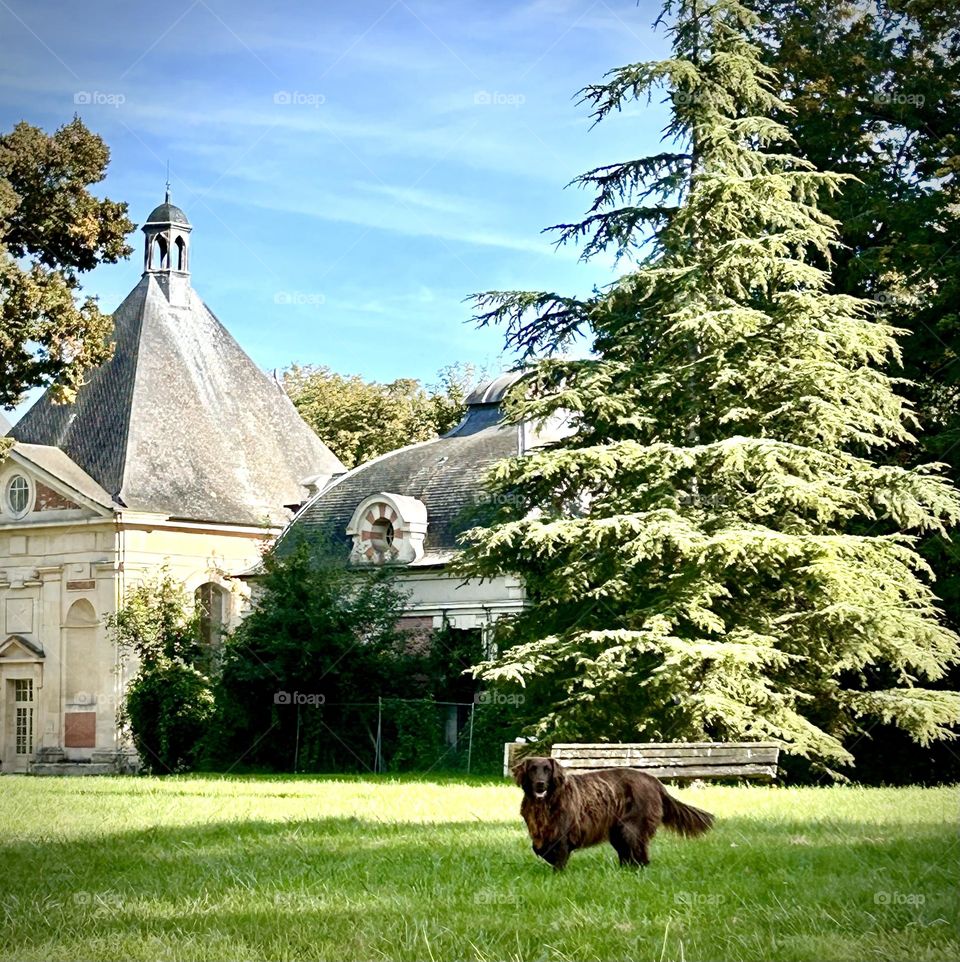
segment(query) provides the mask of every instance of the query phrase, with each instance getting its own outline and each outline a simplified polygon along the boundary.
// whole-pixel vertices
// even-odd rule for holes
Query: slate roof
[[[489,403],[484,400],[486,390],[482,388],[470,395],[474,399],[460,425],[443,437],[399,449],[356,467],[314,498],[299,514],[283,537],[285,544],[296,543],[296,534],[349,548],[353,542],[345,530],[357,506],[369,495],[384,492],[417,498],[426,505],[428,520],[422,564],[442,563],[458,548],[457,535],[475,523],[470,507],[482,502],[485,491],[485,478],[490,468],[498,461],[521,454],[522,436],[520,426],[504,424],[499,403]],[[511,373],[508,382],[489,395],[501,400],[507,387],[521,376]]]
[[[20,442],[58,447],[122,506],[181,519],[240,524],[283,523],[289,516],[282,506],[301,503],[307,494],[300,482],[309,475],[341,473],[346,469],[303,421],[282,389],[254,363],[192,289],[185,307],[172,307],[155,277],[146,273],[114,314],[116,348],[112,359],[91,373],[73,405],[58,405],[45,393],[10,432]]]
[[[167,201],[162,204],[157,206],[150,214],[145,223],[176,223],[190,226],[190,223],[182,209]]]

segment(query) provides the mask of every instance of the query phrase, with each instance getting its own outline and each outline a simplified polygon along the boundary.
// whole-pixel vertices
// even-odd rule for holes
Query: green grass
[[[958,960],[956,796],[950,789],[770,788],[709,787],[675,792],[718,815],[717,828],[702,839],[683,840],[661,831],[653,845],[652,864],[646,871],[620,870],[608,845],[574,855],[566,872],[558,876],[532,854],[518,811],[519,791],[510,784],[479,780],[284,778],[48,779],[0,778],[0,957],[19,960],[406,959],[638,960]]]

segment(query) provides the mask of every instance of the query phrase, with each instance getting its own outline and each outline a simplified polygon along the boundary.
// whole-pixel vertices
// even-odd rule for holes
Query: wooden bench
[[[743,778],[773,780],[777,775],[779,745],[774,742],[752,742],[730,743],[703,742],[699,743],[641,743],[555,744],[550,752],[564,767],[576,771],[589,771],[612,767],[626,767],[640,769],[661,779]]]

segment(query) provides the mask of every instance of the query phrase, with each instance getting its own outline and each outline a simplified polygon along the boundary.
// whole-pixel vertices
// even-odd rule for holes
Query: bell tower
[[[145,236],[144,255],[144,273],[154,277],[172,306],[188,306],[190,283],[189,267],[191,226],[184,212],[170,202],[170,192],[168,183],[164,203],[155,208],[150,214],[142,228]]]

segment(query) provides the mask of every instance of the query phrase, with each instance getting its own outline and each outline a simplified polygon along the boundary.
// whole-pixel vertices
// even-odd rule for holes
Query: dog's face
[[[563,768],[557,760],[552,758],[535,756],[524,759],[512,769],[516,783],[523,788],[525,795],[529,798],[539,801],[545,800],[552,796],[563,783],[566,777]]]

